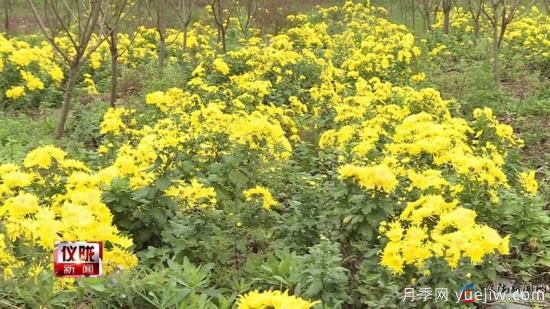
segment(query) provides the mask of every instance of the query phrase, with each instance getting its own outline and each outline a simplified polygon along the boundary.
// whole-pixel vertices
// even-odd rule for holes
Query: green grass
[[[84,160],[91,159],[95,154],[94,150],[98,142],[99,134],[99,124],[108,106],[105,102],[97,100],[86,105],[76,104],[70,114],[66,129],[66,136],[60,140],[53,138],[59,115],[59,110],[50,108],[33,111],[13,113],[0,112],[0,164],[9,162],[18,163],[22,162],[28,152],[37,147],[44,145],[53,144],[63,149],[74,158]]]
[[[57,115],[51,110],[44,110],[31,115],[22,113],[16,114],[8,114],[4,113],[0,114],[0,146],[0,163],[13,162],[21,162],[24,158],[27,152],[38,146],[46,144],[50,144],[54,142],[53,135],[57,119]]]

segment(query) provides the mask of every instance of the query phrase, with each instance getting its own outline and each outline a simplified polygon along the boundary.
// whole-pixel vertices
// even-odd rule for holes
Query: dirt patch
[[[536,85],[530,80],[526,78],[521,78],[511,81],[505,81],[501,83],[501,86],[504,91],[511,94],[514,97],[520,100],[522,100],[528,97],[532,96],[536,93],[537,89]]]
[[[15,34],[17,35],[24,34],[22,35],[35,34],[40,31],[35,19],[31,14],[27,16],[14,16],[10,18],[9,27],[11,35]]]

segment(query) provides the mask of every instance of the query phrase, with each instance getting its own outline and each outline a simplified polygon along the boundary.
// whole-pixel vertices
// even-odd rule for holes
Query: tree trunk
[[[501,79],[501,67],[500,60],[498,43],[495,43],[493,47],[494,67],[495,80],[498,82],[496,83],[500,83]]]
[[[158,71],[159,77],[162,78],[163,73],[165,65],[166,53],[167,53],[166,48],[166,39],[165,34],[166,26],[161,5],[164,2],[158,1],[156,9],[156,29],[158,33],[159,37],[158,66],[159,66]]]
[[[187,51],[188,37],[188,26],[184,26],[183,33],[183,51],[185,52]]]
[[[444,13],[444,33],[448,35],[449,34],[450,26],[450,11],[447,11],[447,9]]]
[[[70,106],[73,96],[74,91],[76,84],[77,79],[79,70],[78,61],[74,60],[70,67],[68,79],[66,83],[63,103],[59,121],[55,133],[55,138],[60,139],[63,137],[66,123],[70,108]]]
[[[405,24],[409,23],[408,22],[408,17],[405,11],[405,5],[406,7],[404,0],[400,0],[399,9],[400,7],[400,12],[402,19],[403,19]]]
[[[493,67],[495,79],[498,84],[500,84],[501,78],[500,56],[499,55],[500,46],[499,45],[499,32],[498,28],[499,18],[499,14],[498,7],[494,9],[494,22],[492,26],[493,26]]]
[[[165,40],[164,33],[159,33],[160,38],[159,43],[159,76],[162,77],[164,66],[165,68],[166,50],[166,44]]]
[[[450,14],[452,7],[453,3],[452,0],[443,0],[442,3],[442,8],[444,15],[444,33],[448,35],[450,31]]]
[[[435,4],[435,6],[433,12],[434,13],[433,16],[433,23],[437,23],[438,19],[437,21],[438,16],[439,8],[440,10],[441,1],[437,0]]]
[[[412,19],[412,28],[414,32],[416,21],[416,10],[415,1],[413,1],[415,0],[411,1]]]
[[[430,15],[430,11],[429,6],[426,10],[426,24],[427,30],[428,32],[432,30],[431,19]]]
[[[110,106],[114,108],[116,103],[117,95],[118,70],[118,52],[117,31],[113,30],[110,35],[110,45],[111,67],[111,85],[110,102]]]
[[[224,53],[225,53],[227,49],[226,46],[226,33],[225,29],[220,29],[221,31],[222,48],[222,49]]]
[[[473,32],[474,38],[474,44],[477,45],[478,43],[479,36],[480,30],[480,14],[482,13],[478,12],[474,18],[474,34]]]
[[[11,5],[10,1],[12,0],[4,0],[4,15],[5,21],[4,19],[5,24],[4,24],[6,36],[9,37],[10,35],[10,13]]]
[[[424,21],[423,26],[425,32],[429,32],[431,27],[430,12],[430,4],[429,0],[425,0],[421,2],[421,8],[420,10],[423,21]]]

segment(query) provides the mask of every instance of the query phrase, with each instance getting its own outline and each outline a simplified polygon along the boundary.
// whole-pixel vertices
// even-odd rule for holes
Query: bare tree
[[[439,5],[440,0],[419,0],[418,3],[419,9],[420,7],[420,12],[424,20],[424,24],[426,32],[427,31],[431,31],[432,27],[432,19],[431,15],[433,11],[436,16],[438,10],[436,9]]]
[[[406,13],[406,5],[405,0],[399,0],[399,4],[398,6],[400,10],[400,14],[402,19],[403,19],[405,24],[409,23],[408,22],[408,17]]]
[[[260,5],[259,0],[238,0],[238,7],[239,11],[237,15],[238,16],[239,24],[241,30],[245,36],[248,36],[248,31],[250,27],[258,12],[259,6]],[[242,8],[245,12],[240,12]]]
[[[492,28],[493,67],[495,79],[500,84],[501,78],[500,49],[507,29],[509,25],[518,15],[518,11],[521,4],[521,0],[478,0],[482,11],[489,21]],[[529,6],[530,7],[536,2],[533,0]],[[491,7],[487,7],[488,4]]]
[[[159,76],[162,76],[165,65],[165,61],[167,56],[166,31],[166,20],[167,0],[146,0],[146,8],[150,18],[154,25],[157,32],[159,36],[158,57],[159,72]]]
[[[188,35],[188,29],[191,21],[194,8],[195,4],[195,0],[170,0],[172,5],[176,12],[179,20],[183,29],[183,49],[184,53],[187,49]]]
[[[75,88],[81,67],[104,41],[109,37],[111,32],[105,28],[104,20],[105,16],[102,12],[107,1],[101,0],[75,0],[71,1],[59,0],[51,0],[43,2],[46,7],[44,17],[37,7],[37,0],[27,0],[39,27],[45,38],[53,48],[60,56],[68,67],[68,76],[65,83],[65,89],[60,118],[55,133],[55,137],[59,139],[63,136],[66,123],[74,93]],[[67,38],[70,44],[69,50],[63,48],[55,38],[60,34]],[[120,18],[116,23],[113,24],[113,29],[120,22]],[[96,33],[96,37],[91,45],[93,34]]]
[[[417,1],[415,0],[409,0],[409,4],[411,12],[412,20],[412,28],[415,29],[416,21],[416,14],[418,6]]]
[[[270,32],[274,34],[278,34],[284,27],[287,23],[287,16],[296,13],[296,11],[293,6],[292,0],[271,0],[269,1],[262,1],[256,13],[257,22],[262,25],[264,29],[269,29]]]
[[[481,23],[480,24],[482,11],[478,1],[474,0],[467,0],[466,5],[471,15],[473,23],[473,31],[474,43],[477,45],[478,40],[480,31]]]
[[[542,3],[545,9],[547,14],[550,14],[550,0],[541,0]]]
[[[117,96],[118,72],[118,59],[121,55],[118,48],[118,27],[123,16],[123,14],[128,13],[127,10],[130,6],[130,0],[113,0],[111,3],[105,6],[104,10],[102,10],[103,20],[105,27],[109,32],[109,36],[107,40],[109,47],[111,63],[111,78],[110,101],[110,106],[115,107]]]
[[[218,32],[218,38],[222,45],[223,52],[226,52],[227,48],[227,44],[226,40],[227,32],[233,12],[234,12],[235,4],[233,0],[209,0],[209,4],[211,9]]]

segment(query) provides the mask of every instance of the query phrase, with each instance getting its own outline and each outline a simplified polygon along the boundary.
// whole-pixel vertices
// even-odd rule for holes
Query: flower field
[[[238,17],[228,18],[227,51],[221,52],[220,33],[207,14],[190,24],[188,33],[169,26],[161,37],[156,28],[142,25],[131,32],[117,32],[120,93],[115,105],[105,104],[112,73],[111,44],[94,33],[90,39],[89,57],[79,68],[72,114],[64,140],[40,140],[14,154],[0,153],[0,307],[12,308],[386,308],[431,307],[425,300],[404,301],[404,288],[438,287],[458,292],[469,281],[480,287],[505,280],[526,284],[550,284],[550,222],[546,147],[532,135],[550,127],[533,128],[510,120],[509,105],[484,105],[485,100],[502,100],[496,95],[477,95],[474,85],[459,94],[457,85],[445,84],[454,78],[453,71],[472,71],[478,52],[490,43],[490,26],[481,26],[477,42],[472,39],[471,13],[457,4],[451,15],[450,34],[442,34],[443,14],[436,15],[432,31],[422,35],[392,19],[390,9],[362,1],[348,1],[333,5],[317,6],[313,12],[289,14],[281,32],[265,35],[259,26],[240,32]],[[70,74],[60,55],[78,55],[70,36],[59,35],[51,42],[37,33],[14,36],[0,35],[0,104],[2,119],[27,113],[47,113],[61,107]],[[501,56],[507,73],[522,65],[537,78],[539,90],[548,85],[550,58],[550,16],[541,8],[521,8],[504,35]],[[103,276],[96,278],[55,278],[52,268],[55,241],[96,241],[103,241]],[[533,104],[538,119],[548,120],[550,92],[545,91],[525,99],[525,110]],[[434,301],[432,307],[456,307],[455,301]],[[165,62],[157,75],[160,48]],[[23,142],[1,139],[2,147]],[[454,64],[458,69],[443,71]]]

